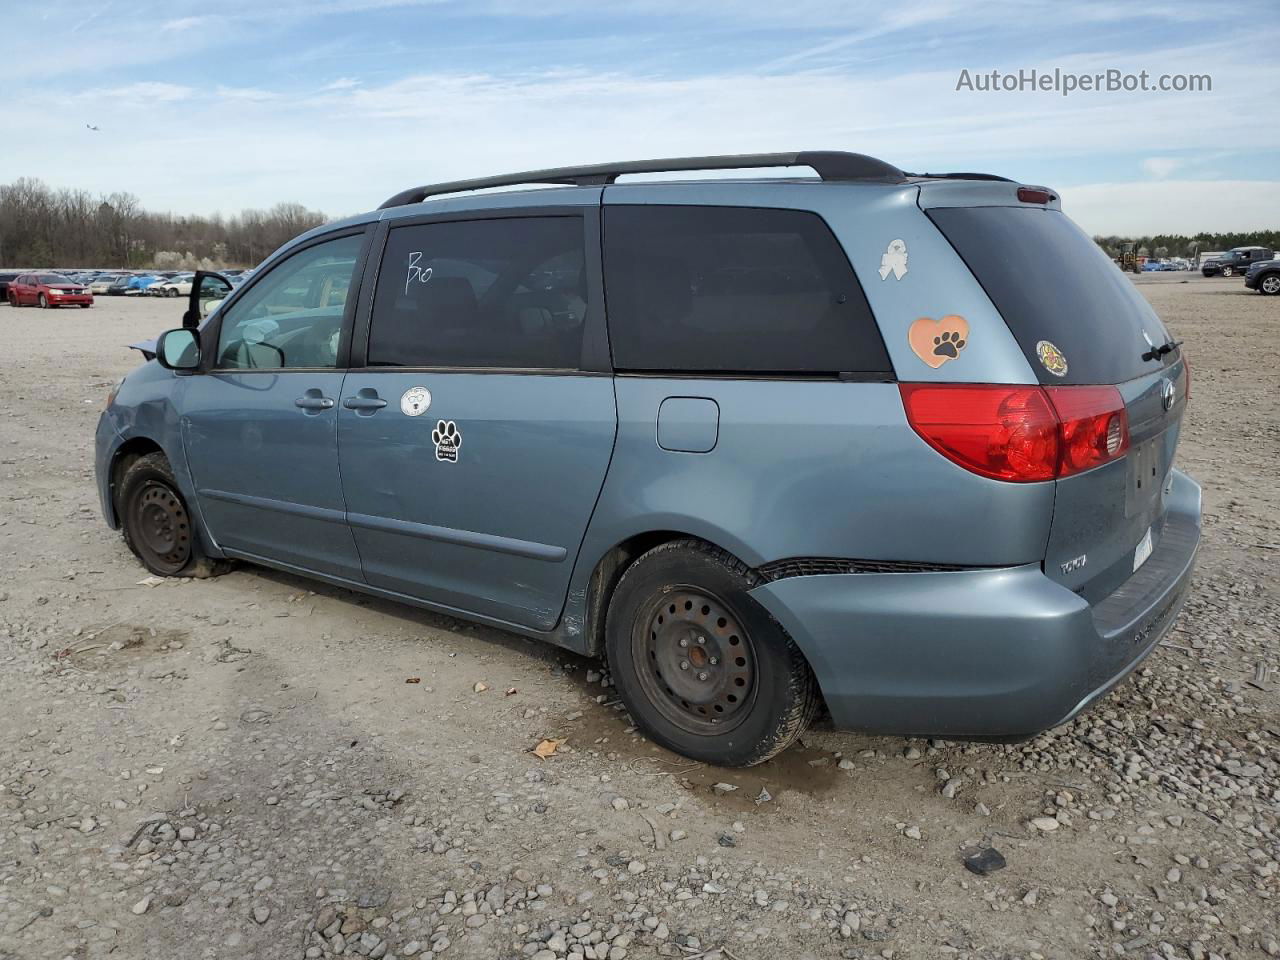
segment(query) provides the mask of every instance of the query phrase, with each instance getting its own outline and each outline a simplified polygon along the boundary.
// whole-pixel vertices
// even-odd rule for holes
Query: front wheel
[[[230,567],[226,562],[207,557],[200,548],[191,517],[167,459],[159,452],[141,457],[129,466],[121,479],[119,499],[123,533],[127,545],[149,571],[160,576],[209,577],[223,572]]]
[[[617,689],[633,718],[652,740],[673,751],[713,765],[740,767],[762,763],[792,744],[812,721],[820,704],[817,684],[803,655],[768,611],[747,594],[757,581],[749,568],[725,552],[698,540],[680,540],[661,545],[641,556],[625,571],[610,601],[606,618],[606,653]]]
[[[178,292],[176,288],[170,288],[165,291],[165,296],[172,298],[178,296]]]
[[[1229,278],[1234,275],[1234,269],[1230,266],[1223,266],[1220,272],[1221,276]]]
[[[83,303],[79,306],[84,309],[87,309],[93,305],[91,304],[87,304]]]
[[[41,308],[48,309],[50,305],[46,297],[42,292],[38,296],[38,303]]]
[[[1259,292],[1265,295],[1276,295],[1280,294],[1280,274],[1271,273],[1262,278],[1258,286]]]

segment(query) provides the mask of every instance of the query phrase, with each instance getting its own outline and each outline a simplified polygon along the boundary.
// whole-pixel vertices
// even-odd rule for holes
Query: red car
[[[26,273],[9,282],[8,289],[8,299],[11,306],[35,305],[46,308],[68,305],[77,305],[85,309],[93,305],[94,297],[86,287],[57,274],[47,273]]]

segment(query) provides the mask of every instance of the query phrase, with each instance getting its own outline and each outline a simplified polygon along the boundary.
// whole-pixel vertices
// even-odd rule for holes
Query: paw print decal
[[[436,448],[436,457],[438,461],[447,462],[457,462],[459,450],[462,440],[461,434],[453,421],[439,420],[431,435]]]
[[[969,329],[967,321],[959,315],[946,315],[938,319],[922,317],[913,322],[908,331],[908,341],[913,352],[928,366],[935,369],[952,360],[957,359],[969,341]]]
[[[934,354],[954,359],[964,347],[966,342],[959,334],[949,331],[945,331],[940,335],[934,337]]]

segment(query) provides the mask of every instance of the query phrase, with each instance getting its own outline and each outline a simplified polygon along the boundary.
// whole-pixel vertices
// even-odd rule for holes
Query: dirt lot
[[[1239,282],[1170,274],[1137,281],[1192,357],[1193,397],[1179,460],[1205,487],[1205,533],[1197,581],[1181,621],[1142,671],[1086,717],[1025,745],[1005,746],[862,737],[819,730],[772,763],[746,772],[695,767],[640,740],[591,663],[519,638],[250,567],[215,580],[143,584],[145,572],[100,517],[92,477],[92,431],[109,386],[139,359],[122,345],[179,322],[173,302],[101,298],[93,311],[0,310],[0,958],[496,958],[911,958],[1280,957],[1280,589],[1279,430],[1280,300],[1248,294]],[[965,870],[961,858],[986,844],[999,849],[1008,866],[983,878]],[[568,738],[546,762],[529,752],[542,737]]]

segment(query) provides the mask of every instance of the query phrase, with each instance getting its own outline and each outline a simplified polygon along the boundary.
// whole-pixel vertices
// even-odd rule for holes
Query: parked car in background
[[[1280,295],[1280,260],[1273,259],[1268,261],[1259,260],[1251,264],[1247,270],[1244,283],[1247,288],[1256,290],[1262,295]]]
[[[146,290],[155,283],[160,282],[161,278],[151,275],[144,275],[131,277],[124,291],[124,296],[133,296],[144,295]]]
[[[1252,263],[1272,260],[1276,254],[1272,249],[1259,246],[1242,246],[1226,251],[1215,258],[1202,262],[1201,271],[1204,277],[1220,276],[1231,277],[1237,274],[1245,274]]]
[[[109,293],[111,287],[116,283],[123,279],[127,279],[127,275],[102,275],[91,281],[88,285],[90,292],[96,295],[105,295]]]
[[[0,303],[8,303],[8,289],[11,282],[20,275],[16,272],[0,272]]]
[[[499,627],[608,659],[617,695],[653,742],[712,765],[755,765],[790,745],[824,706],[836,727],[943,737],[1026,737],[1078,715],[1130,674],[1171,629],[1187,593],[1200,534],[1200,487],[1173,465],[1188,397],[1185,355],[1146,301],[1064,212],[1056,190],[971,175],[913,175],[864,155],[824,152],[655,161],[561,169],[408,189],[370,213],[310,231],[277,251],[251,279],[227,295],[225,278],[199,273],[184,318],[111,393],[96,430],[96,473],[103,514],[150,572],[162,576],[212,575],[232,557]],[[614,183],[623,174],[809,166],[816,178]],[[573,185],[459,197],[457,191],[548,183]]]
[[[72,305],[88,308],[93,305],[93,295],[83,286],[60,274],[35,272],[18,275],[8,286],[8,296],[11,306],[38,306],[44,308]]]
[[[129,289],[130,285],[135,278],[133,274],[122,274],[115,279],[108,288],[107,292],[109,296],[121,296],[126,294]]]
[[[146,293],[151,296],[161,296],[170,297],[185,296],[190,295],[193,273],[179,274],[171,278],[163,279],[147,288]]]

